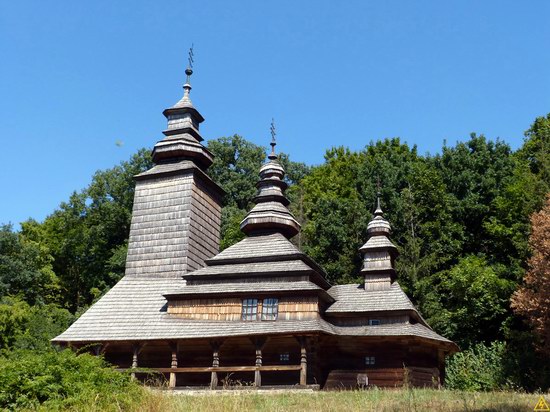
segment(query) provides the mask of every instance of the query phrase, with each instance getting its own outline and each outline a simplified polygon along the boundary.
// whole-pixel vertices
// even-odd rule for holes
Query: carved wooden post
[[[218,341],[212,341],[210,342],[213,352],[213,357],[212,368],[216,368],[220,366],[219,355],[219,349],[221,345],[222,344]],[[210,385],[211,389],[216,389],[216,388],[218,384],[218,379],[217,372],[212,370],[211,375],[211,381]]]
[[[445,379],[445,353],[443,350],[439,350],[438,353],[438,380],[437,385],[438,383],[438,389],[441,389],[442,385],[444,385]]]
[[[132,368],[133,370],[137,368],[138,366],[138,356],[141,350],[142,346],[140,343],[135,343],[132,345],[133,347]],[[132,371],[131,375],[132,379],[135,379],[135,372]]]
[[[304,337],[300,337],[299,340],[301,348],[300,372],[300,385],[304,387],[307,383],[307,359],[306,338]]]
[[[265,345],[267,338],[263,337],[253,338],[252,341],[255,346],[255,356],[256,354],[255,366],[258,368],[262,366],[263,359],[262,358],[262,350]],[[256,387],[261,387],[261,371],[258,369],[256,369],[254,375],[254,383]]]
[[[171,368],[175,370],[178,366],[178,356],[177,358],[178,350],[178,342],[170,342],[171,354]],[[176,373],[174,372],[170,372],[170,374],[169,387],[173,389],[174,388],[176,387]]]
[[[102,347],[104,346],[100,343],[96,345],[95,344],[93,348],[94,354],[95,356],[99,356],[102,352]]]

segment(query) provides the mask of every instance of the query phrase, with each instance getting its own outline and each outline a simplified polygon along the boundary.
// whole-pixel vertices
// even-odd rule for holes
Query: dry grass
[[[199,394],[177,393],[151,391],[139,405],[139,411],[162,412],[179,411],[222,411],[226,412],[261,411],[342,411],[346,412],[357,411],[450,411],[491,411],[518,412],[532,411],[540,395],[522,394],[510,392],[473,393],[441,390],[413,389],[415,390],[376,390],[345,392],[288,392],[266,393],[250,391],[233,391],[226,393],[212,393],[204,392]],[[550,403],[550,395],[545,397]]]

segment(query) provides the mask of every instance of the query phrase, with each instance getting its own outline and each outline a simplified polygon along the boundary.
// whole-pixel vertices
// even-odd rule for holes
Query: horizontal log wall
[[[167,311],[172,315],[187,319],[217,320],[236,321],[241,320],[242,308],[242,298],[217,298],[215,299],[193,299],[170,301]],[[283,297],[279,299],[278,314],[278,320],[296,320],[313,319],[319,316],[318,298],[314,296],[309,297]],[[258,319],[260,319],[262,310],[262,300],[259,298],[258,307]],[[253,292],[249,297],[254,297]]]
[[[349,388],[357,387],[358,374],[366,374],[369,379],[369,385],[374,385],[382,387],[393,387],[407,385],[419,387],[428,386],[436,386],[440,381],[440,375],[437,345],[432,345],[414,338],[397,337],[377,338],[325,337],[321,343],[321,352],[331,356],[321,356],[322,363],[321,367],[324,373],[325,385],[326,389]],[[365,365],[365,356],[375,357],[375,365]]]
[[[328,390],[349,389],[354,389],[360,387],[367,386],[365,376],[368,377],[368,386],[387,387],[398,387],[403,386],[405,373],[404,368],[372,368],[370,369],[344,370],[337,369],[329,372],[324,388]]]

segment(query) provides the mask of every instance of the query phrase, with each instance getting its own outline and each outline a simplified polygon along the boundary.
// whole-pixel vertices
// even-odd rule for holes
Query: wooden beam
[[[171,370],[176,369],[177,369],[178,365],[178,342],[171,342],[169,343],[171,350]],[[169,387],[172,389],[176,387],[176,373],[172,371],[170,373],[169,383]]]
[[[194,373],[217,372],[252,372],[257,370],[264,371],[300,371],[303,367],[300,365],[270,365],[266,366],[233,366],[211,367],[188,367],[166,368],[148,368],[146,369],[162,373]],[[129,370],[126,368],[117,368],[116,371],[124,371]]]

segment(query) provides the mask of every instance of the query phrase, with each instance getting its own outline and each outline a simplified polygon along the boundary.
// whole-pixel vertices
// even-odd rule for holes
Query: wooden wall
[[[240,321],[242,310],[242,298],[215,298],[213,299],[197,299],[175,300],[169,302],[167,312],[176,316],[187,319],[218,320]],[[300,296],[279,298],[278,313],[278,320],[301,320],[318,318],[319,314],[318,298],[315,296],[304,297]],[[261,297],[258,303],[258,319],[260,319],[262,308]],[[254,293],[249,296],[254,298]]]
[[[204,261],[216,255],[219,251],[220,232],[221,220],[221,206],[220,201],[215,198],[200,181],[196,179],[191,189],[191,198],[190,221],[188,245],[188,271],[192,271],[204,267]]]
[[[413,386],[432,386],[439,383],[441,373],[437,347],[413,338],[399,337],[390,338],[326,337],[321,341],[321,366],[326,389],[356,388],[358,375],[367,375],[369,379],[369,384],[381,387],[397,387],[406,384]],[[375,356],[375,365],[365,365],[365,356]]]
[[[383,315],[377,316],[378,315],[362,316],[327,316],[328,320],[332,323],[339,326],[367,326],[370,320],[379,320],[381,324],[386,324],[405,323],[410,321],[410,316],[405,314],[401,315],[395,315],[391,316],[387,315]]]

